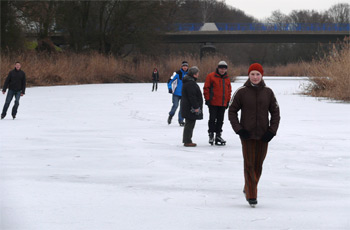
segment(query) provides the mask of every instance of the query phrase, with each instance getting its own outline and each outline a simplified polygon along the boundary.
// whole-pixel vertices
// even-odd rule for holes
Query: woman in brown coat
[[[263,68],[260,64],[254,63],[249,67],[248,74],[249,78],[244,85],[237,90],[231,100],[229,108],[229,119],[233,129],[240,137],[241,141],[244,160],[244,168],[245,184],[243,192],[245,193],[247,201],[253,206],[257,204],[257,187],[262,171],[263,162],[266,156],[269,141],[276,135],[280,119],[280,113],[278,103],[272,90],[266,86],[262,78],[264,73]],[[241,116],[238,120],[238,113],[241,109]],[[269,114],[271,115],[269,120]]]

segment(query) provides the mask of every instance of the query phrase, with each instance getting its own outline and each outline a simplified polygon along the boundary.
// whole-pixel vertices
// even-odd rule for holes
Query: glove
[[[200,115],[202,113],[201,108],[198,108],[198,112],[197,113],[193,107],[191,107],[191,111],[190,109],[191,113],[195,113],[195,115]]]
[[[272,133],[273,132],[268,131],[266,132],[265,133],[262,137],[261,140],[264,142],[268,142],[272,140],[272,138],[276,135]]]
[[[171,88],[169,88],[168,91],[171,95],[173,93]]]
[[[242,140],[246,140],[249,139],[250,135],[250,134],[247,130],[243,129],[239,130],[237,133],[240,137]]]
[[[210,101],[207,101],[206,99],[205,104],[209,106],[210,105]]]

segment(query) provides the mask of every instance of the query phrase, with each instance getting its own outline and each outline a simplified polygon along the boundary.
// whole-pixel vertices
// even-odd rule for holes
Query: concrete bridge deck
[[[325,43],[341,41],[346,37],[350,37],[349,31],[278,31],[182,31],[178,32],[169,32],[162,36],[165,43],[209,43],[207,42],[216,43]]]

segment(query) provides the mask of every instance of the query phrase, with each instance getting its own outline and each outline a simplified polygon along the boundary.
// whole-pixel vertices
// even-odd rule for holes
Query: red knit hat
[[[258,63],[255,63],[251,64],[248,71],[248,76],[250,72],[254,70],[255,70],[261,73],[262,77],[264,74],[264,73],[262,65],[261,65]]]

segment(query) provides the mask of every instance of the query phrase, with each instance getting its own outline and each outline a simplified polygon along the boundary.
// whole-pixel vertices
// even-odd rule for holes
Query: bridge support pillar
[[[201,59],[206,56],[213,55],[216,53],[216,48],[211,42],[207,42],[202,45],[201,44],[200,53],[200,59]]]

